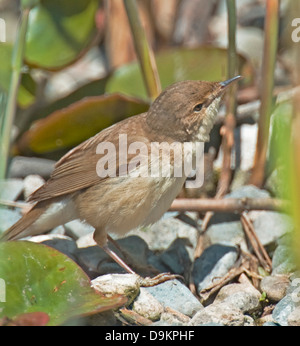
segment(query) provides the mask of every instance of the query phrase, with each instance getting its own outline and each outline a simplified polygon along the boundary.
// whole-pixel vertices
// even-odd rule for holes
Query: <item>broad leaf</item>
[[[79,266],[65,255],[52,248],[45,245],[23,241],[0,243],[0,273],[1,283],[0,318],[2,321],[24,321],[25,316],[28,319],[31,315],[22,315],[27,313],[40,313],[49,317],[48,325],[59,325],[76,316],[80,316],[115,308],[125,303],[126,299],[121,296],[117,296],[106,298],[97,293],[91,288],[89,279]],[[38,314],[33,315],[35,320]],[[43,317],[43,322],[48,319]]]
[[[98,0],[83,0],[79,1],[67,0],[45,0],[40,2],[31,9],[29,17],[28,30],[26,37],[26,42],[25,59],[28,64],[45,69],[56,70],[61,68],[75,61],[90,44],[96,34],[95,17],[98,6]]]
[[[157,53],[155,57],[162,86],[163,89],[173,83],[184,80],[198,80],[217,81],[225,80],[227,76],[227,53],[226,49],[207,46],[193,49],[185,48],[177,48],[164,51]],[[107,92],[120,92],[129,95],[147,99],[147,94],[140,69],[138,64],[135,62],[123,66],[116,70],[108,81],[106,89]],[[254,74],[251,66],[243,56],[239,55],[239,73],[245,77],[243,81],[248,83]]]
[[[141,113],[147,111],[149,104],[145,102],[119,94],[112,94],[110,95],[104,95],[93,97],[88,97],[65,108],[55,112],[43,119],[37,121],[31,129],[24,133],[18,144],[19,150],[27,152],[29,151],[41,154],[60,149],[74,146],[89,138],[109,126],[129,116]]]

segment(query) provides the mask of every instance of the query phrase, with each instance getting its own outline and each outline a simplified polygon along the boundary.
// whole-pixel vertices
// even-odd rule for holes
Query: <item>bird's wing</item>
[[[143,135],[143,131],[140,132],[141,121],[136,122],[134,118],[139,117],[144,118],[145,114],[141,114],[127,119],[122,122],[121,126],[114,125],[102,131],[71,150],[56,163],[55,168],[49,180],[29,197],[29,201],[34,202],[38,202],[60,196],[69,194],[84,189],[101,182],[115,172],[110,172],[105,169],[105,173],[99,172],[97,164],[104,154],[97,154],[97,148],[100,143],[109,142],[114,144],[116,149],[116,156],[111,157],[109,152],[104,152],[107,156],[107,160],[116,160],[116,176],[120,169],[127,169],[127,167],[119,167],[119,134],[127,134],[127,143],[129,144],[133,141],[140,141],[148,143],[147,137]],[[128,155],[127,163],[135,155]],[[141,134],[137,138],[137,131]],[[115,166],[111,169],[115,171]]]

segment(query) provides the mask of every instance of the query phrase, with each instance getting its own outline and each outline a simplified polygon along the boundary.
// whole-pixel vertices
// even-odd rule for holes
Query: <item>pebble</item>
[[[195,326],[213,323],[221,324],[227,326],[243,326],[245,321],[244,315],[243,315],[242,311],[233,305],[224,302],[212,304],[197,312],[194,316],[189,323],[190,326]]]
[[[239,309],[244,313],[253,313],[259,311],[261,308],[260,300],[261,294],[259,291],[250,284],[244,283],[232,283],[234,284],[229,284],[222,287],[218,293],[213,303],[214,304],[222,302],[232,305]]]
[[[291,326],[300,326],[300,306],[298,306],[290,313],[287,319],[288,325]]]
[[[230,222],[224,222],[210,225],[207,230],[205,235],[211,244],[221,244],[229,246],[240,246],[242,250],[246,250],[247,248],[245,237],[242,225],[240,221],[232,221]]]
[[[169,307],[187,316],[191,317],[198,311],[203,308],[202,304],[198,300],[184,284],[177,280],[170,280],[155,286],[145,288],[165,307]]]
[[[196,286],[197,292],[200,293],[204,289],[210,286],[216,278],[223,277],[232,268],[236,261],[238,256],[237,248],[231,246],[227,246],[219,244],[214,244],[204,250],[200,257],[195,260],[193,270],[192,272],[193,280]]]
[[[178,238],[185,238],[189,239],[189,243],[195,247],[197,243],[198,232],[196,228],[176,218],[170,217],[171,218],[163,219],[149,227],[142,229],[129,232],[130,235],[136,235],[145,240],[148,245],[150,250],[155,251],[163,251],[169,248],[174,241]],[[191,253],[194,251],[191,249]]]
[[[281,237],[287,233],[291,232],[294,228],[292,220],[289,216],[282,213],[270,211],[252,211],[248,213],[248,214],[253,223],[254,228],[257,235],[262,245],[267,246],[277,241]]]
[[[13,210],[4,208],[0,208],[0,221],[1,219],[0,226],[0,234],[8,229],[21,218],[22,214],[21,214],[20,210],[17,209]]]
[[[45,181],[41,176],[34,174],[36,175],[28,175],[24,180],[24,197],[26,201],[30,195],[39,188],[45,183]]]
[[[28,240],[32,242],[41,243],[56,249],[57,250],[63,253],[69,257],[74,260],[76,260],[76,258],[77,246],[75,241],[69,237],[59,234],[47,234],[45,235],[39,235],[28,238]]]
[[[135,274],[109,274],[103,275],[98,277],[91,281],[91,286],[97,291],[108,297],[118,294],[126,296],[128,298],[127,305],[131,304],[134,299],[136,298],[140,291],[139,276]]]
[[[55,165],[55,161],[43,158],[33,157],[27,157],[17,156],[13,157],[12,161],[9,167],[9,171],[8,173],[10,178],[24,178],[32,174],[37,174],[45,179],[49,178],[53,170]]]
[[[188,239],[184,238],[178,238],[171,244],[169,248],[160,254],[157,255],[153,253],[148,259],[148,263],[155,267],[161,272],[168,272],[177,274],[183,276],[186,281],[188,281],[191,266],[193,265],[188,252],[186,248],[190,245]]]
[[[23,191],[24,184],[23,180],[19,179],[9,179],[5,180],[0,180],[0,199],[8,201],[15,201],[20,195]]]
[[[277,302],[281,300],[285,295],[288,287],[290,283],[288,276],[289,275],[270,275],[272,276],[267,276],[262,279],[260,285],[260,287],[261,291],[266,293],[268,299],[273,302]]]
[[[136,312],[142,316],[153,321],[159,320],[161,316],[164,311],[164,308],[162,304],[149,292],[144,287],[140,287],[140,292],[138,296],[135,300],[132,307],[132,310]]]

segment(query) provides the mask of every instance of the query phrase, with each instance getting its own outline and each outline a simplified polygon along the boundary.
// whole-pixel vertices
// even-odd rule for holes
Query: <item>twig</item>
[[[267,0],[266,4],[265,31],[264,51],[262,68],[261,95],[261,102],[257,143],[253,169],[250,179],[250,183],[260,187],[263,185],[265,174],[265,167],[269,134],[270,118],[272,110],[273,102],[274,75],[277,49],[279,18],[279,0]]]
[[[289,202],[284,200],[268,198],[248,198],[235,198],[213,199],[175,199],[172,204],[169,210],[172,211],[178,211],[182,212],[186,211],[207,212],[207,211],[220,212],[229,212],[240,213],[245,211],[256,210],[275,210],[279,211],[285,209],[289,204]]]
[[[268,272],[270,272],[272,268],[272,262],[267,253],[265,249],[257,236],[251,221],[245,212],[241,214],[241,220],[245,233],[246,236],[251,244],[252,247],[254,252],[263,268]]]

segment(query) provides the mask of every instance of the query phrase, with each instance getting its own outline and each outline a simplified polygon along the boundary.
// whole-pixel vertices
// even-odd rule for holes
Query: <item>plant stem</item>
[[[24,9],[22,13],[16,41],[14,45],[13,53],[12,58],[12,71],[10,83],[4,116],[1,129],[0,136],[0,141],[1,145],[0,150],[0,179],[4,179],[6,175],[8,160],[9,156],[12,128],[14,121],[17,103],[17,98],[21,76],[21,71],[23,63],[23,59],[25,46],[25,41],[27,29],[29,13],[31,11],[28,9]]]
[[[259,187],[263,186],[264,180],[265,167],[269,133],[270,119],[273,103],[274,74],[276,59],[278,37],[279,15],[279,0],[267,0],[266,9],[264,50],[262,67],[261,96],[261,102],[259,123],[256,150],[252,174],[250,179],[250,183]]]
[[[156,64],[154,54],[148,42],[145,31],[141,23],[138,11],[136,0],[124,0],[124,4],[127,14],[131,30],[136,52],[139,60],[145,84],[149,97],[153,100],[160,94],[161,90],[161,86]]]
[[[232,164],[231,160],[232,156],[232,150],[234,146],[234,130],[236,123],[235,115],[236,113],[236,101],[237,83],[233,83],[228,92],[225,122],[222,130],[223,134],[222,142],[223,160],[222,169],[218,185],[216,197],[220,198],[226,194],[229,188],[232,176]],[[236,40],[236,0],[227,0],[228,22],[228,69],[227,78],[233,78],[237,73],[237,65]]]

